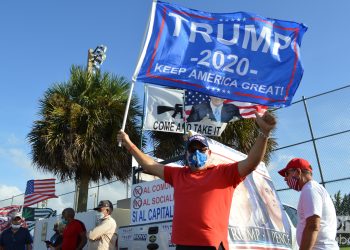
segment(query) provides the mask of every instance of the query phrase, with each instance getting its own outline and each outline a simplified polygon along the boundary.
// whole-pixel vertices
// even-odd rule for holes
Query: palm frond
[[[80,179],[82,170],[89,175],[92,181],[103,179],[110,180],[114,178],[123,181],[127,181],[131,173],[131,158],[127,152],[117,146],[116,135],[121,128],[130,84],[124,77],[120,77],[98,71],[96,74],[91,74],[81,67],[72,66],[70,79],[66,82],[53,84],[44,94],[43,98],[39,102],[39,111],[40,119],[34,122],[33,126],[27,137],[30,144],[33,163],[40,169],[50,172],[62,179],[71,178]],[[139,100],[134,96],[131,102],[126,129],[130,137],[135,143],[139,143],[141,131],[139,122],[141,115]]]

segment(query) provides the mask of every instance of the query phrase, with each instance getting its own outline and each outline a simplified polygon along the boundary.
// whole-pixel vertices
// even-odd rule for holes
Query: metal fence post
[[[304,105],[305,111],[307,118],[308,123],[311,136],[314,150],[317,161],[318,166],[320,173],[321,180],[321,184],[325,187],[324,178],[323,180],[323,175],[321,167],[320,162],[316,145],[314,136],[310,119],[307,107],[306,101],[304,96],[302,96],[302,100]]]

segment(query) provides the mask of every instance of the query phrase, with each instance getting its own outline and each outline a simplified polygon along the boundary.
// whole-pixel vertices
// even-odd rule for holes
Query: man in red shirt
[[[75,212],[73,208],[67,208],[63,210],[62,215],[62,223],[67,225],[66,226],[63,232],[62,250],[81,250],[85,246],[87,242],[86,229],[84,223],[79,220],[75,219],[74,220],[75,214]]]
[[[157,176],[174,187],[174,214],[172,230],[172,242],[177,245],[176,250],[195,250],[224,249],[228,250],[228,225],[230,208],[233,194],[236,186],[245,179],[245,177],[255,169],[263,158],[270,132],[275,127],[276,121],[274,117],[267,112],[262,116],[255,112],[256,122],[259,127],[259,134],[246,159],[236,163],[213,165],[207,163],[211,153],[206,138],[200,135],[195,135],[188,138],[186,156],[187,166],[181,168],[165,166],[155,161],[150,157],[140,151],[130,140],[128,135],[121,130],[118,135],[118,140],[131,153],[146,172]]]

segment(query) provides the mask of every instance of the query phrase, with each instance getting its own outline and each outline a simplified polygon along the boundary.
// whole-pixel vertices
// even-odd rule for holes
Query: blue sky
[[[0,2],[2,13],[0,17],[1,78],[0,107],[1,120],[0,125],[0,200],[24,192],[26,181],[33,178],[49,177],[50,175],[37,172],[30,164],[30,148],[25,138],[37,116],[39,99],[43,96],[44,91],[54,83],[67,81],[71,65],[86,65],[88,48],[94,48],[100,44],[105,44],[108,48],[106,60],[101,70],[124,76],[130,79],[135,68],[151,7],[151,0],[130,0],[126,1],[108,0],[98,2],[87,0],[70,1],[66,0],[54,1],[25,1],[14,0]],[[292,1],[269,0],[265,1],[257,0],[178,0],[169,2],[187,7],[212,12],[231,12],[242,11],[253,12],[267,17],[304,23],[308,28],[301,45],[301,56],[304,67],[304,76],[295,96],[295,100],[350,84],[349,61],[350,55],[349,42],[350,38],[348,12],[350,8],[350,0],[327,1],[323,0],[315,1],[296,0]],[[112,192],[117,197],[122,198],[126,196],[122,185],[116,185],[102,192]],[[53,205],[71,204],[71,196],[65,200],[58,201]],[[60,188],[59,193],[71,191],[72,185]],[[138,93],[142,92],[143,84],[137,83],[136,89]],[[289,141],[278,141],[285,146]],[[283,113],[288,117],[288,109]],[[303,133],[308,134],[307,130]]]

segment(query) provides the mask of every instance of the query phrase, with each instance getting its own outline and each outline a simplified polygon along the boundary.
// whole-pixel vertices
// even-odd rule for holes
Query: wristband
[[[270,137],[269,134],[267,135],[264,133],[259,129],[258,130],[258,135],[263,137],[267,139],[271,138]]]
[[[133,143],[128,150],[131,154],[131,150],[132,152],[136,147]]]

